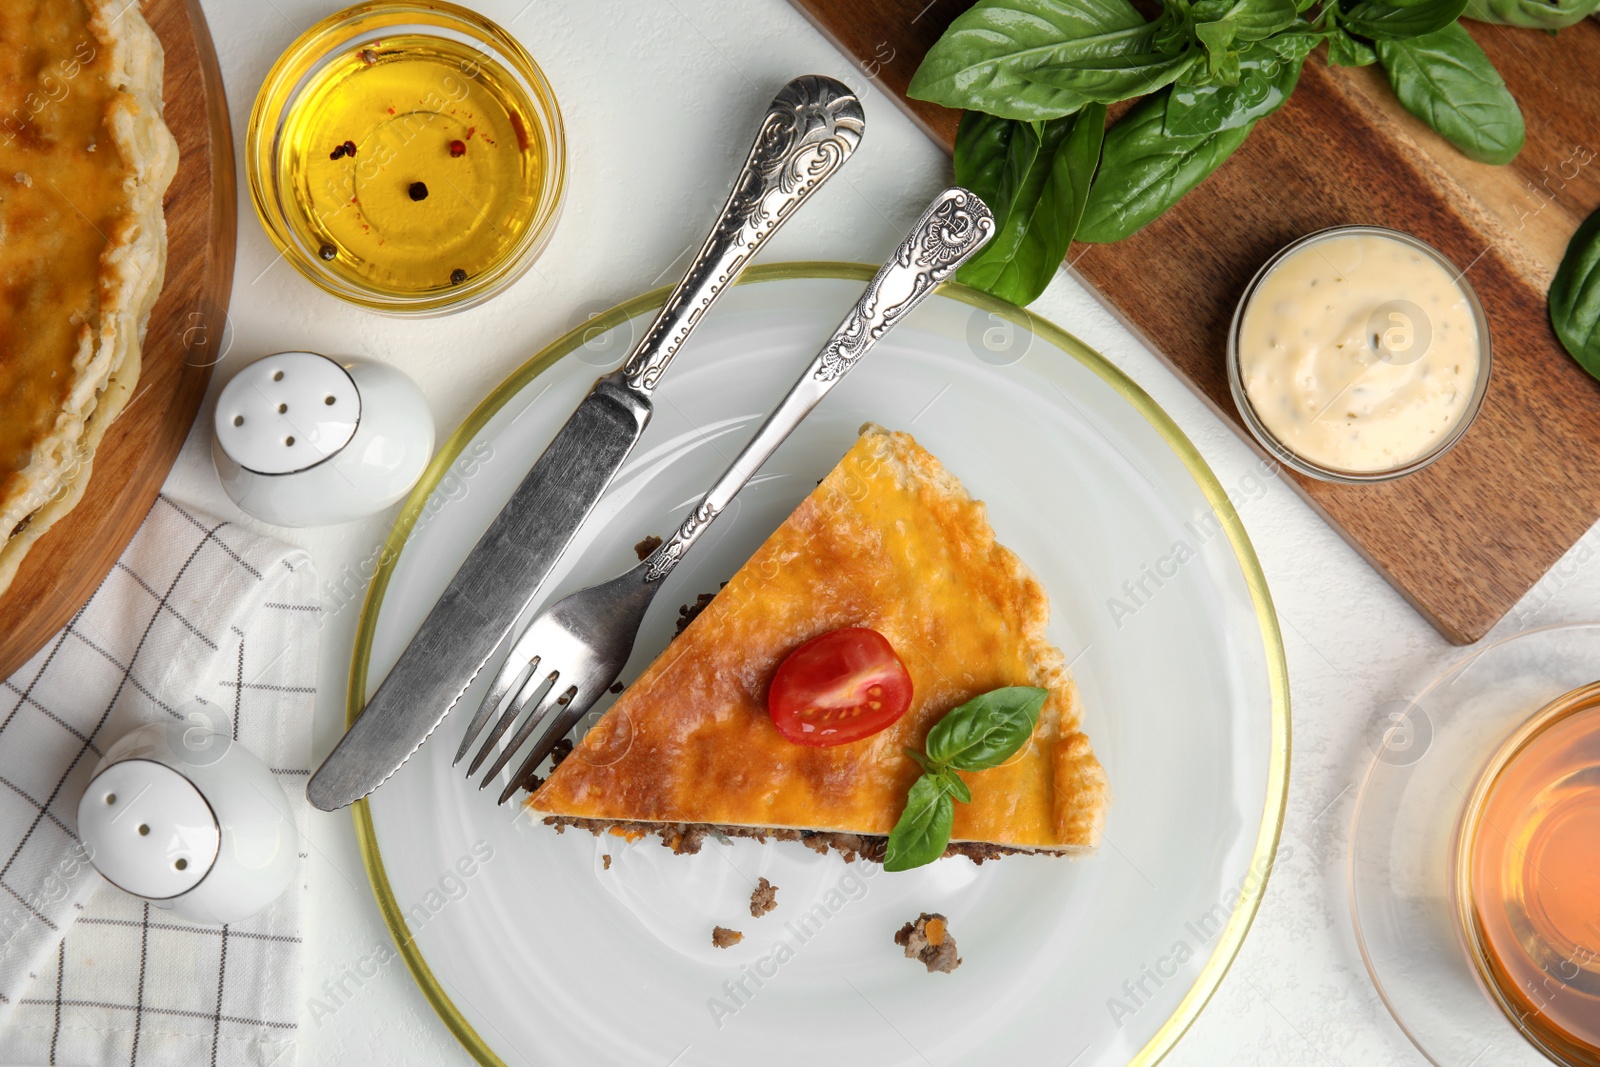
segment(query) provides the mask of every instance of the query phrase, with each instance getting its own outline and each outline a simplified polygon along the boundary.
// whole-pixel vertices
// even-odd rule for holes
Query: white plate
[[[1279,631],[1255,557],[1222,488],[1179,429],[1122,373],[1057,328],[961,286],[948,286],[881,343],[775,456],[663,589],[623,679],[631,679],[667,644],[679,604],[718,588],[847,450],[863,420],[912,432],[987,505],[998,535],[1037,572],[1053,599],[1052,638],[1072,660],[1087,711],[1086,727],[1114,791],[1103,847],[1089,859],[1013,857],[979,867],[959,858],[898,875],[791,844],[709,843],[699,856],[676,856],[655,842],[555,832],[470,787],[450,764],[468,716],[460,711],[355,814],[375,891],[415,976],[446,1022],[481,1062],[572,1064],[937,1064],[969,1062],[1153,1063],[1192,1022],[1233,958],[1259,902],[1281,825],[1288,761],[1288,700]],[[552,597],[610,576],[635,563],[634,542],[669,530],[745,441],[861,291],[868,267],[798,263],[752,270],[703,324],[664,381],[645,437],[551,579]],[[364,612],[353,663],[351,715],[384,675],[478,536],[599,373],[620,362],[665,293],[638,298],[550,346],[493,393],[444,446],[396,526]],[[954,975],[929,975],[892,942],[896,929],[923,910],[946,912],[965,961]],[[746,906],[758,874],[779,886],[777,911],[755,920]],[[720,951],[709,940],[716,923],[744,931],[743,944]]]

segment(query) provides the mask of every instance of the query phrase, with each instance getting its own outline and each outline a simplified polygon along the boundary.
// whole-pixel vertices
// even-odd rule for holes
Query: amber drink
[[[1547,705],[1507,739],[1489,763],[1463,813],[1456,853],[1456,898],[1468,952],[1481,982],[1524,1036],[1559,1063],[1600,1066],[1600,682],[1574,691]]]

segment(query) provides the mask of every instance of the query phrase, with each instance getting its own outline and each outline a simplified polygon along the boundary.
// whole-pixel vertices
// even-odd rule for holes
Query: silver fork
[[[631,653],[645,613],[664,580],[711,523],[802,420],[873,345],[991,237],[996,224],[986,205],[970,191],[954,186],[935,199],[777,408],[672,536],[635,567],[613,579],[566,596],[537,615],[516,642],[484,701],[498,717],[466,772],[471,778],[541,690],[544,694],[494,760],[479,786],[483,789],[549,719],[499,798],[501,805],[517,791],[604,691],[616,680]],[[458,763],[490,716],[480,712],[473,720],[457,754]]]

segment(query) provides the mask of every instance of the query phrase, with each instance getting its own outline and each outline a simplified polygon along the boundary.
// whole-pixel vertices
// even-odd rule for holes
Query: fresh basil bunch
[[[1552,324],[1563,345],[1579,364],[1593,376],[1600,379],[1600,211],[1596,211],[1577,231],[1556,273],[1549,294],[1549,308]]]
[[[995,240],[956,275],[960,280],[1022,305],[1039,296],[1074,241],[1116,241],[1144,227],[1221,166],[1260,121],[1286,102],[1311,51],[1325,40],[1332,65],[1381,63],[1400,102],[1472,159],[1506,163],[1522,148],[1523,115],[1490,60],[1458,23],[1470,0],[1166,0],[1159,15],[1147,20],[1126,0],[981,0],[955,20],[929,52],[908,87],[910,96],[966,110],[955,148],[956,179],[994,207],[1000,226]],[[1511,21],[1511,9],[1600,7],[1600,0],[1471,0]],[[1103,131],[1106,105],[1144,97],[1108,131]]]
[[[949,711],[927,734],[923,752],[904,750],[925,770],[909,790],[906,804],[888,839],[884,867],[887,871],[901,871],[928,864],[942,855],[948,845],[953,823],[954,801],[971,802],[971,791],[956,771],[980,771],[998,766],[1013,756],[1030,739],[1049,690],[1032,687],[1007,687],[989,691]]]

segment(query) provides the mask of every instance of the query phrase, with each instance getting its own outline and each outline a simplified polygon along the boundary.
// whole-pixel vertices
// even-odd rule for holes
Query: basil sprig
[[[971,792],[957,771],[980,771],[1001,765],[1019,751],[1032,735],[1049,690],[1033,687],[1007,687],[989,691],[949,711],[927,734],[923,751],[905,750],[925,771],[908,790],[907,803],[889,836],[883,868],[889,871],[901,871],[924,865],[940,857],[948,845],[953,823],[954,801],[971,802]]]
[[[1577,230],[1555,275],[1549,295],[1550,317],[1557,336],[1574,359],[1593,376],[1600,379],[1600,211],[1596,211]]]
[[[1161,11],[1148,20],[1127,0],[976,0],[930,49],[911,81],[907,95],[967,111],[956,140],[956,178],[997,208],[998,236],[958,275],[962,281],[1020,305],[1032,301],[1048,285],[1073,240],[1110,241],[1129,236],[1156,218],[1224,163],[1259,121],[1285,104],[1310,53],[1325,40],[1332,66],[1362,66],[1381,61],[1399,101],[1471,158],[1498,164],[1516,156],[1524,136],[1522,114],[1486,55],[1456,23],[1463,14],[1521,25],[1565,25],[1600,6],[1600,0],[1161,0]],[[1103,107],[1143,97],[1102,135]]]

